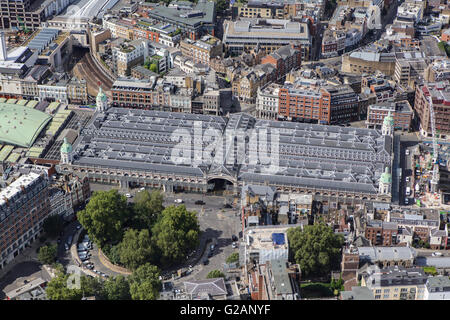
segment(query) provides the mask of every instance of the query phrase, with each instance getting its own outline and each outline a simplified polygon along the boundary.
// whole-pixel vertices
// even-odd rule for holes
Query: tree
[[[112,190],[108,191],[101,191],[95,192],[86,206],[85,210],[78,212],[78,219],[89,235],[100,247],[103,247],[106,242],[109,241],[113,243],[120,241],[122,238],[123,233],[122,228],[129,215],[129,211],[126,197],[119,194],[117,190]]]
[[[38,258],[41,263],[50,265],[54,263],[56,261],[57,253],[57,246],[55,245],[48,245],[40,247],[38,254]]]
[[[49,300],[79,300],[83,297],[83,293],[81,289],[69,288],[67,282],[70,275],[63,273],[65,272],[58,271],[56,276],[50,280],[47,286],[46,290],[46,294]]]
[[[150,70],[153,72],[157,73],[158,72],[158,68],[157,64],[153,63],[150,65]]]
[[[219,277],[225,278],[225,274],[219,270],[213,270],[209,272],[207,276],[208,279],[217,278],[221,278]]]
[[[304,226],[303,231],[301,227],[288,229],[288,237],[295,261],[299,264],[301,269],[305,276],[315,275],[319,276],[328,275],[331,270],[339,265],[340,251],[344,241],[343,237],[340,235],[336,235],[331,228],[323,224],[322,224]]]
[[[161,288],[161,283],[159,279],[159,271],[157,267],[150,264],[146,263],[135,270],[130,277],[130,292],[132,300],[156,300],[159,296],[159,292]]]
[[[150,260],[153,254],[152,244],[151,241],[149,231],[146,229],[139,231],[132,229],[128,229],[125,233],[122,241],[119,246],[119,254],[121,263],[127,267],[133,270],[137,268]]]
[[[130,286],[128,281],[123,275],[118,275],[118,276],[110,278],[104,283],[103,290],[103,297],[107,300],[131,300],[130,290]]]
[[[97,278],[91,277],[85,276],[87,275],[82,275],[80,280],[81,286],[81,288],[83,296],[94,296],[99,297],[102,295],[103,289],[103,283]]]
[[[105,254],[111,263],[118,265],[122,265],[122,263],[120,260],[120,243],[116,245],[106,244],[102,249],[103,253]]]
[[[152,229],[153,238],[162,255],[161,259],[163,264],[170,264],[170,263],[182,261],[190,250],[197,246],[199,237],[200,230],[196,215],[196,213],[192,211],[187,211],[185,206],[181,205],[176,207],[172,205],[164,209],[160,217]]]
[[[226,260],[226,263],[234,263],[239,261],[239,253],[237,252],[232,253]]]
[[[216,3],[216,11],[222,13],[226,10],[228,9],[228,2],[225,0],[217,0]]]
[[[51,238],[53,238],[59,235],[62,230],[64,229],[64,225],[62,220],[60,216],[58,215],[53,215],[46,218],[43,223],[43,229],[47,236]]]
[[[164,198],[161,192],[155,190],[150,193],[147,189],[138,193],[137,194],[135,199],[134,208],[133,226],[138,229],[151,228],[156,221],[158,217],[164,209],[163,202]]]

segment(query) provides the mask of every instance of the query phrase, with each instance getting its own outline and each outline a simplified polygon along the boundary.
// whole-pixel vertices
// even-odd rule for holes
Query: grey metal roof
[[[161,171],[198,176],[205,175],[226,175],[240,180],[247,184],[262,184],[267,183],[288,186],[297,186],[376,194],[378,189],[378,181],[385,167],[391,164],[391,139],[376,130],[262,120],[258,120],[246,113],[233,114],[228,118],[195,114],[119,108],[111,108],[104,114],[98,114],[82,132],[74,147],[76,155],[74,165],[134,169],[155,172]],[[192,160],[196,160],[193,144],[187,144],[177,157],[187,156],[187,163],[174,163],[172,155],[175,146],[181,141],[180,134],[189,135],[197,142],[195,134],[200,133],[202,137],[212,137],[211,128],[217,135],[214,141],[201,141],[202,151],[207,147],[212,151],[212,160],[201,159],[197,167],[192,165]],[[265,141],[260,138],[258,143],[248,143],[244,151],[244,160],[240,163],[235,163],[233,159],[236,149],[234,138],[261,137],[261,134],[269,137]],[[277,161],[277,170],[267,171],[273,159]],[[272,142],[271,137],[276,137],[279,142]],[[265,148],[274,154],[263,152]],[[259,162],[249,161],[256,158]],[[278,145],[278,151],[272,148]]]
[[[413,260],[417,254],[413,248],[407,247],[359,247],[358,252],[361,260],[364,260],[369,262],[374,263],[382,261],[388,261]]]
[[[213,296],[222,295],[226,295],[227,291],[224,280],[223,278],[212,278],[214,279],[209,279],[194,281],[188,281],[184,282],[186,293],[196,296],[203,293],[207,293]]]

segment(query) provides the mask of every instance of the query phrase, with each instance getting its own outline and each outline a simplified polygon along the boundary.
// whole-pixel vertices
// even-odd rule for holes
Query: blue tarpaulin
[[[283,233],[273,233],[272,236],[272,240],[275,244],[280,245],[286,244],[285,243],[285,237]]]

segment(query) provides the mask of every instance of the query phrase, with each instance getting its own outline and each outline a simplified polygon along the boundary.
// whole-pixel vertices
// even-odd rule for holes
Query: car
[[[92,264],[90,264],[86,266],[89,270],[92,270],[94,267],[94,265]]]
[[[198,205],[204,205],[205,203],[205,202],[201,200],[199,200],[195,201],[195,204]]]
[[[238,241],[238,237],[236,235],[232,235],[232,239],[233,243],[234,241]]]
[[[202,263],[204,264],[202,265],[206,265],[210,262],[209,261],[206,257],[205,259],[203,259]]]
[[[213,244],[210,245],[210,250],[213,251],[214,251],[215,247],[215,245]]]
[[[227,204],[224,205],[224,208],[229,209],[227,208],[232,208],[232,206],[231,205],[227,203]]]
[[[183,199],[176,199],[175,198],[174,203],[184,203]]]
[[[431,254],[433,255],[431,256],[440,256],[444,255],[440,252],[435,252]]]
[[[76,228],[77,230],[81,229],[81,225],[77,225]]]
[[[406,149],[406,150],[405,154],[408,155],[410,154],[409,149]]]
[[[145,187],[143,187],[139,189],[140,192],[145,191]]]
[[[58,245],[61,241],[61,239],[59,237],[57,240]]]
[[[208,258],[212,257],[213,256],[213,252],[211,250],[208,254]]]
[[[405,201],[404,201],[406,205],[409,204],[409,199],[407,198],[405,198]]]
[[[128,193],[124,195],[128,198],[131,198],[132,196],[132,195]]]
[[[79,258],[83,261],[90,259],[89,258],[88,256],[84,256]]]
[[[406,182],[410,182],[410,177],[406,177]]]
[[[237,248],[238,246],[236,242],[233,242],[232,244],[232,248]]]
[[[65,250],[68,251],[69,250],[69,246],[66,242],[66,244],[64,244]]]

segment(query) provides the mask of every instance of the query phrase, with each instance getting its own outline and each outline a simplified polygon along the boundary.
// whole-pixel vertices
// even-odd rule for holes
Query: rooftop
[[[14,104],[0,103],[0,142],[6,143],[29,148],[30,148],[42,130],[52,118],[51,116],[46,113],[25,106]]]

